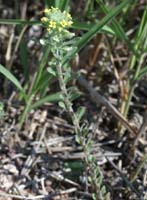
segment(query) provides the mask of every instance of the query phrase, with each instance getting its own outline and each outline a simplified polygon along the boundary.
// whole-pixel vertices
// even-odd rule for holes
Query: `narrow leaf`
[[[39,100],[33,104],[31,106],[30,110],[35,108],[39,107],[48,102],[57,102],[62,100],[62,96],[60,92],[56,93],[55,93],[47,96]]]
[[[26,96],[25,92],[20,83],[13,74],[9,71],[3,66],[0,64],[0,73],[1,73],[14,84],[17,88],[18,89],[21,91],[24,96],[25,98]]]
[[[65,56],[63,63],[64,63],[70,59],[77,53],[92,39],[102,28],[102,27],[108,23],[110,23],[113,18],[120,13],[121,10],[129,3],[131,3],[131,0],[126,0],[124,1],[110,12],[100,21],[95,24],[91,29],[80,38],[79,39],[75,44],[76,47],[77,45],[77,49],[71,52]]]

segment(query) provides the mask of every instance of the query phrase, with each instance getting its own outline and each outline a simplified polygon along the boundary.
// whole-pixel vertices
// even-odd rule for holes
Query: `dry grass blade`
[[[10,198],[8,197],[16,199],[31,200],[29,199],[33,200],[40,199],[38,200],[42,199],[46,199],[47,198],[49,200],[53,198],[53,197],[57,197],[59,199],[61,195],[63,195],[75,192],[77,189],[75,188],[71,188],[69,189],[57,192],[53,193],[55,194],[45,195],[29,196],[27,197],[26,195],[25,197],[21,195],[16,195],[5,193],[2,191],[0,191],[0,196],[4,197],[5,198]]]
[[[134,147],[136,147],[140,138],[145,131],[145,130],[147,126],[147,110],[144,116],[143,122],[139,130],[136,138],[134,142]]]

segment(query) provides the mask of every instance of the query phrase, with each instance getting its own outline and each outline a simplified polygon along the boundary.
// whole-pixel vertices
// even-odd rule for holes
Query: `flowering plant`
[[[102,183],[102,179],[100,172],[99,166],[97,165],[95,157],[90,155],[91,151],[91,147],[92,145],[91,140],[87,140],[87,136],[89,132],[88,126],[84,127],[85,126],[80,124],[80,120],[85,111],[85,107],[79,107],[75,113],[72,103],[73,97],[78,97],[77,93],[71,88],[67,87],[67,80],[74,78],[70,68],[65,67],[63,61],[66,54],[70,51],[75,50],[75,40],[71,38],[75,35],[67,29],[73,24],[70,14],[65,11],[61,12],[58,8],[51,7],[51,9],[44,9],[45,16],[41,20],[47,31],[45,38],[41,41],[43,45],[46,44],[51,46],[52,57],[49,63],[48,72],[57,77],[61,91],[61,100],[58,104],[67,111],[71,119],[74,126],[74,130],[76,135],[76,140],[83,148],[85,155],[85,162],[88,167],[92,170],[93,174],[89,177],[88,181],[96,188],[96,192],[93,195],[93,199],[97,199],[97,196],[105,196],[106,190]],[[100,189],[100,195],[98,194]]]
[[[62,12],[57,8],[51,7],[51,9],[45,9],[44,12],[46,16],[41,19],[41,20],[46,27],[47,27],[47,31],[49,32],[53,32],[54,30],[58,32],[64,32],[66,27],[67,28],[68,28],[72,25],[73,21],[72,23],[72,18],[70,14],[66,12],[67,11]]]
[[[61,90],[61,96],[63,97],[63,101],[58,103],[61,105],[66,109],[71,112],[72,108],[71,109],[71,104],[69,100],[70,96],[72,99],[73,90],[72,88],[68,88],[68,93],[66,87],[67,81],[72,79],[72,75],[70,67],[66,67],[63,63],[64,57],[68,52],[73,50],[75,48],[74,45],[74,38],[73,40],[74,33],[70,32],[68,29],[72,24],[73,23],[71,15],[68,12],[64,11],[63,12],[57,8],[51,7],[51,9],[46,9],[44,10],[45,16],[41,20],[43,24],[46,29],[46,33],[45,37],[41,40],[41,44],[50,46],[50,51],[52,52],[52,56],[49,62],[49,66],[47,69],[49,73],[57,77],[59,81],[59,83]]]
[[[43,24],[47,31],[47,33],[46,37],[42,40],[41,41],[42,44],[46,44],[47,43],[54,47],[58,46],[58,48],[62,46],[63,48],[63,42],[68,39],[70,39],[75,35],[68,30],[67,30],[73,23],[71,15],[67,12],[66,11],[60,12],[62,11],[57,8],[51,7],[51,9],[46,9],[44,10],[45,16],[46,17],[42,17],[41,20]]]

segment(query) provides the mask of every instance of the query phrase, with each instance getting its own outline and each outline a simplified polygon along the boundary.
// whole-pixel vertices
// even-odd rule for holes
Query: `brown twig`
[[[100,104],[104,105],[114,117],[120,121],[126,129],[130,131],[133,135],[136,135],[137,134],[135,130],[133,128],[123,116],[107,99],[98,92],[94,90],[94,89],[81,74],[77,79],[80,85],[84,87],[89,93],[91,97],[92,101],[93,101],[97,104],[99,105]]]

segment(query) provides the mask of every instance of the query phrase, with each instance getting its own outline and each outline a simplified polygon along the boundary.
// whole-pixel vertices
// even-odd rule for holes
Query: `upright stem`
[[[102,184],[97,184],[98,176],[103,179],[101,176],[100,169],[98,165],[95,165],[95,162],[90,159],[90,147],[88,146],[88,142],[87,144],[84,137],[83,139],[81,132],[82,134],[83,130],[81,130],[79,123],[79,121],[72,107],[72,104],[69,99],[67,90],[66,85],[64,81],[63,71],[62,68],[60,60],[56,66],[58,79],[62,94],[64,98],[64,102],[67,110],[69,113],[71,118],[74,125],[75,130],[76,134],[78,137],[79,144],[82,146],[85,156],[85,160],[86,164],[87,165],[90,170],[91,168],[92,173],[91,177],[92,181],[92,185],[95,193],[94,194],[102,200],[106,199],[106,194],[103,194],[107,191],[103,192],[101,191]],[[106,187],[104,186],[103,186],[104,188]]]
[[[68,96],[68,94],[64,80],[62,67],[60,63],[62,62],[59,61],[56,67],[57,71],[58,78],[59,82],[63,97],[64,97],[64,100],[66,108],[69,113],[75,128],[75,131],[78,135],[80,132],[80,128],[79,121],[76,115],[73,110],[72,105],[72,104],[69,99]]]

